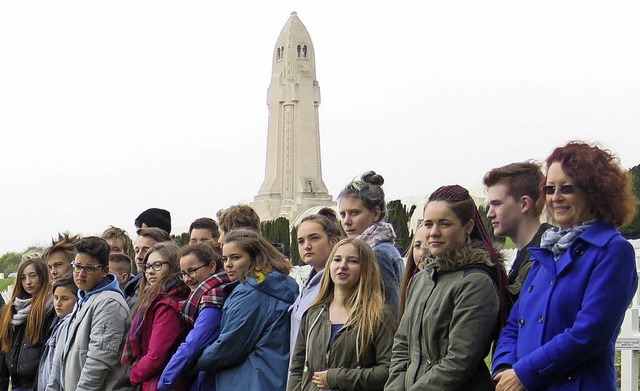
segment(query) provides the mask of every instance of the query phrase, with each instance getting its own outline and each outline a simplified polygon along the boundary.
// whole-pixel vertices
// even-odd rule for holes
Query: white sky
[[[97,235],[111,223],[133,233],[133,219],[148,206],[170,209],[175,233],[184,232],[192,220],[236,203],[252,201],[263,180],[267,123],[266,91],[270,81],[272,53],[279,32],[293,10],[297,11],[315,45],[318,79],[321,89],[320,124],[324,180],[333,196],[354,177],[371,168],[384,175],[387,199],[427,194],[440,185],[456,183],[479,190],[482,175],[492,167],[531,158],[542,160],[557,146],[575,138],[596,141],[615,152],[627,169],[640,163],[638,129],[640,125],[640,3],[633,1],[316,1],[109,1],[0,1],[0,253],[23,250],[31,244],[46,245],[58,231]]]

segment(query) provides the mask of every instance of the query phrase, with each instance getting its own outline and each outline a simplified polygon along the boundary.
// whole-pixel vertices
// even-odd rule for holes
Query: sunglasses
[[[542,190],[545,195],[555,195],[557,189],[560,193],[561,194],[565,195],[572,194],[577,190],[578,186],[576,185],[562,185],[558,186],[546,185],[547,186],[542,186]]]

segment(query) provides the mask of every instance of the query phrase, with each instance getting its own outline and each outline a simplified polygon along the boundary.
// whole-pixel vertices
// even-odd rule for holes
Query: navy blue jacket
[[[612,227],[596,222],[576,238],[570,248],[555,261],[551,251],[540,248],[530,248],[532,267],[506,325],[502,331],[493,357],[493,372],[497,373],[506,368],[512,367],[527,390],[581,390],[616,391],[614,363],[615,344],[625,312],[635,292],[638,280],[633,246]]]

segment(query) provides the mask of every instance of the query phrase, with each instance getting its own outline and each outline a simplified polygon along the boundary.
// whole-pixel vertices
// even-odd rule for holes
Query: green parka
[[[455,391],[494,390],[494,384],[484,360],[496,331],[499,308],[499,298],[489,254],[482,245],[463,245],[448,256],[437,257],[415,276],[411,284],[405,312],[401,320],[394,341],[389,379],[385,387],[387,391],[414,390],[438,390]]]
[[[383,312],[383,318],[375,328],[373,339],[362,351],[360,361],[356,356],[356,344],[357,334],[353,327],[343,328],[338,332],[330,346],[331,324],[327,307],[311,307],[303,317],[295,348],[292,357],[287,391],[304,391],[319,390],[311,380],[314,372],[327,370],[327,381],[331,389],[344,390],[382,390],[389,374],[389,367],[396,322],[390,309],[385,308]]]

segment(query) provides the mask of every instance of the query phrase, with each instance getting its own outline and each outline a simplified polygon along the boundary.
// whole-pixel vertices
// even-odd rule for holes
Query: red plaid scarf
[[[198,314],[203,308],[208,307],[222,308],[224,301],[224,289],[231,284],[228,276],[226,272],[221,272],[213,275],[201,283],[185,302],[182,312],[182,316],[190,326],[193,326]]]
[[[121,362],[126,365],[132,365],[143,356],[142,347],[142,336],[143,326],[146,321],[148,309],[153,307],[157,301],[167,298],[177,304],[176,305],[179,309],[179,303],[189,295],[189,287],[180,279],[176,278],[167,282],[166,291],[157,293],[153,299],[149,301],[148,305],[138,308],[132,320],[129,334],[124,347]]]

